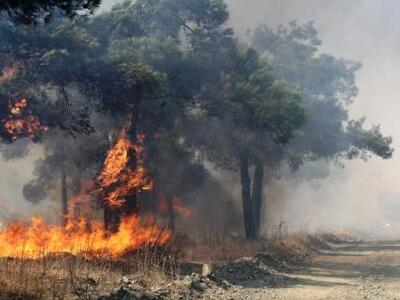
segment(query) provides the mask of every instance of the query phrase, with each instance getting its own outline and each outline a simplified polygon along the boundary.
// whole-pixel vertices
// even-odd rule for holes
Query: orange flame
[[[172,201],[172,207],[174,211],[184,218],[189,218],[193,215],[193,211],[184,205],[182,200],[178,197],[174,197]],[[166,213],[168,209],[168,205],[166,197],[162,197],[159,203],[158,210],[162,213]]]
[[[173,209],[180,215],[185,218],[188,218],[192,216],[192,212],[189,208],[185,207],[181,199],[180,199],[176,197],[173,200]]]
[[[110,234],[103,229],[103,224],[97,221],[89,222],[83,218],[79,221],[69,222],[66,227],[61,226],[49,225],[42,219],[37,217],[33,217],[29,226],[18,222],[10,224],[7,228],[0,230],[0,257],[37,258],[43,257],[49,254],[54,254],[67,253],[84,255],[88,257],[118,257],[130,251],[146,246],[161,246],[166,244],[171,238],[171,233],[167,230],[161,230],[154,225],[143,225],[138,216],[130,216],[122,219],[118,232]]]
[[[83,218],[88,218],[92,210],[92,201],[91,203],[92,192],[95,186],[94,180],[88,180],[81,182],[80,189],[79,193],[71,197],[68,202],[68,212],[67,216],[65,216],[67,220]]]
[[[2,121],[3,126],[6,132],[8,132],[11,136],[11,140],[13,141],[20,137],[28,136],[32,139],[36,138],[38,134],[42,134],[48,130],[47,126],[41,124],[39,119],[37,116],[33,115],[31,110],[27,109],[28,103],[27,99],[21,99],[13,104],[9,103],[9,114],[7,118]]]
[[[43,219],[36,217],[32,218],[30,226],[16,221],[0,231],[0,257],[34,258],[33,259],[44,257],[49,254],[67,253],[83,255],[87,257],[119,257],[130,251],[147,246],[163,246],[171,239],[171,231],[159,229],[148,216],[143,223],[138,215],[126,216],[122,217],[117,231],[110,233],[104,227],[102,222],[91,220],[84,214],[87,212],[76,214],[77,210],[82,207],[89,209],[90,201],[94,187],[93,181],[87,181],[82,184],[80,192],[70,200],[68,216],[66,216],[67,222],[66,226],[48,225]],[[131,143],[127,136],[127,125],[122,130],[116,143],[107,154],[103,169],[98,179],[101,189],[106,197],[106,204],[112,206],[120,206],[124,202],[126,197],[133,192],[151,190],[153,183],[147,175],[143,166],[143,147],[144,135],[139,135],[137,144]],[[10,113],[14,116],[22,116],[27,105],[27,101],[23,98],[10,108]],[[129,163],[130,155],[136,155],[136,168],[132,168]]]
[[[109,151],[106,158],[103,169],[98,179],[101,190],[105,193],[105,203],[110,207],[121,207],[125,201],[126,197],[135,192],[148,191],[153,188],[153,182],[147,175],[143,165],[143,149],[144,135],[140,133],[137,137],[137,143],[133,144],[127,136],[128,125],[123,128],[115,145]],[[130,155],[136,155],[136,169],[129,166]]]

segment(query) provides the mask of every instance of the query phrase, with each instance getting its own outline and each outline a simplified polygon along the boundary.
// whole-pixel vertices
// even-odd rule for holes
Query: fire
[[[137,143],[135,144],[131,142],[127,136],[127,131],[128,125],[126,125],[121,132],[119,137],[114,146],[109,151],[106,158],[103,169],[98,179],[101,190],[105,193],[105,203],[110,207],[121,207],[125,201],[126,197],[135,192],[148,191],[152,189],[153,185],[153,181],[147,176],[145,168],[143,166],[143,149],[144,135],[140,134],[137,137]],[[130,166],[130,155],[136,155],[136,167]]]
[[[98,193],[93,193],[95,186],[93,179],[82,183],[79,193],[70,199],[68,216],[64,216],[67,224],[63,226],[49,224],[39,217],[34,217],[29,225],[19,222],[15,222],[0,230],[0,257],[40,258],[50,254],[70,253],[76,255],[83,255],[87,257],[101,257],[114,258],[119,257],[130,251],[147,246],[163,246],[171,239],[171,231],[158,228],[150,217],[146,217],[142,220],[138,215],[123,215],[116,231],[110,232],[105,229],[102,222],[93,220],[89,217],[91,209],[90,205],[92,197]],[[126,197],[139,191],[147,191],[152,188],[153,182],[147,175],[143,165],[143,149],[144,135],[139,135],[136,144],[131,142],[127,135],[128,124],[122,130],[116,143],[109,151],[105,160],[102,171],[97,181],[106,200],[106,205],[120,207],[124,202]],[[10,107],[10,121],[20,121],[19,117],[24,115],[27,105],[27,101],[22,99]],[[20,130],[27,130],[29,126],[24,124]],[[133,166],[130,158],[135,155],[135,163]],[[36,128],[46,130],[38,122]],[[11,132],[18,136],[21,132],[17,130]],[[28,116],[33,117],[30,112]],[[5,127],[9,123],[5,122]],[[28,130],[28,135],[32,134]]]
[[[172,207],[173,211],[177,213],[179,215],[184,218],[189,218],[192,216],[193,212],[192,210],[184,206],[183,202],[180,198],[176,197],[174,197],[172,201]],[[166,213],[168,210],[168,205],[166,197],[162,197],[159,204],[158,209],[161,213]]]
[[[68,201],[68,212],[67,216],[65,216],[68,220],[80,218],[88,218],[92,210],[92,193],[95,187],[95,183],[94,180],[86,180],[81,183],[80,189],[79,193],[71,197]]]
[[[161,230],[154,225],[149,224],[149,219],[147,225],[143,225],[138,216],[130,216],[122,219],[121,223],[117,232],[111,234],[105,231],[102,222],[95,221],[89,222],[84,219],[69,222],[66,226],[49,225],[42,219],[38,217],[33,217],[30,226],[19,222],[11,224],[4,229],[0,229],[0,257],[6,257],[29,258],[35,259],[43,257],[49,254],[55,254],[66,253],[84,255],[88,257],[111,257],[116,258],[130,251],[141,248],[145,246],[161,246],[166,244],[171,238],[171,233],[167,230]]]
[[[184,206],[182,200],[178,198],[175,197],[173,200],[173,208],[177,213],[183,217],[188,218],[192,216],[192,211],[188,208]]]
[[[9,103],[9,114],[6,119],[3,120],[2,123],[4,130],[9,134],[12,141],[16,140],[19,137],[23,137],[27,136],[34,140],[39,136],[48,130],[48,127],[42,124],[37,116],[33,115],[32,111],[28,107],[28,101],[25,99],[21,99],[13,104]]]

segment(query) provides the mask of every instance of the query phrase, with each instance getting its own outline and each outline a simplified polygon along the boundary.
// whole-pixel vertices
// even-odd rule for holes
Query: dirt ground
[[[253,286],[249,285],[241,287],[237,286],[230,291],[230,296],[224,294],[223,298],[234,299],[331,299],[400,299],[400,242],[365,242],[333,245],[331,250],[324,250],[311,261],[308,265],[300,267],[293,272],[286,274],[290,279],[278,283],[277,287],[262,287],[259,283]],[[217,295],[209,295],[211,299]]]

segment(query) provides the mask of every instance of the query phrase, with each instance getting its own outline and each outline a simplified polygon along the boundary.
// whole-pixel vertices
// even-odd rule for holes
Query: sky
[[[366,116],[369,124],[381,124],[383,133],[393,136],[395,149],[400,148],[400,82],[400,1],[396,0],[233,0],[227,0],[231,14],[229,23],[240,37],[245,37],[248,30],[253,30],[260,22],[274,27],[297,19],[299,23],[313,20],[323,42],[321,50],[333,55],[361,62],[364,67],[358,72],[357,81],[359,94],[350,109],[350,115],[356,118]],[[400,207],[400,156],[397,150],[390,161],[372,159],[366,163],[362,161],[354,161],[346,163],[345,168],[331,167],[331,175],[318,183],[318,188],[308,183],[294,185],[290,182],[278,181],[268,189],[266,196],[275,199],[270,206],[264,208],[272,223],[282,220],[288,221],[289,226],[316,229],[330,227],[339,228],[347,228],[384,234],[400,234]],[[14,203],[17,210],[27,207],[22,198],[22,184],[30,179],[33,166],[31,161],[0,162],[0,168],[10,170],[0,176],[0,190],[4,190],[0,200]],[[118,0],[104,0],[100,11],[107,10]],[[28,205],[28,211],[38,209]]]

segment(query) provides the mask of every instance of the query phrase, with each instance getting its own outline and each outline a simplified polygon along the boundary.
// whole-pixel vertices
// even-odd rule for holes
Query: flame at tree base
[[[112,233],[105,231],[102,222],[94,221],[89,222],[84,219],[78,221],[70,222],[66,227],[47,224],[44,220],[38,217],[33,217],[30,225],[19,223],[13,223],[5,228],[0,230],[0,257],[29,258],[34,259],[41,258],[47,255],[52,254],[68,253],[76,255],[83,255],[87,257],[101,257],[116,258],[122,256],[128,252],[148,246],[152,247],[165,245],[171,239],[171,232],[167,230],[163,230],[157,227],[148,217],[143,224],[138,216],[130,216],[122,219],[118,232]]]
[[[144,166],[143,151],[144,134],[138,134],[134,143],[128,138],[128,130],[131,124],[131,116],[128,121],[122,130],[114,146],[109,150],[100,175],[97,179],[99,186],[100,198],[105,209],[120,209],[118,217],[118,230],[111,232],[105,230],[102,222],[82,218],[76,221],[77,210],[82,206],[89,203],[95,186],[92,181],[88,186],[82,186],[81,193],[72,198],[69,202],[69,210],[65,217],[69,222],[64,226],[49,225],[42,219],[38,217],[33,217],[30,226],[20,222],[10,223],[6,228],[0,229],[0,257],[30,258],[35,259],[51,254],[69,253],[75,255],[82,255],[86,257],[97,257],[114,258],[119,257],[131,251],[145,247],[152,247],[165,245],[171,238],[171,231],[158,228],[148,216],[143,223],[137,215],[123,217],[119,221],[119,216],[126,215],[130,211],[123,211],[122,207],[128,200],[130,196],[152,190],[153,182],[148,176]],[[6,119],[2,120],[3,129],[9,136],[9,140],[13,141],[20,137],[29,137],[34,140],[48,130],[47,126],[41,124],[38,117],[34,115],[28,107],[27,99],[21,99],[13,104],[9,103],[9,113]]]

